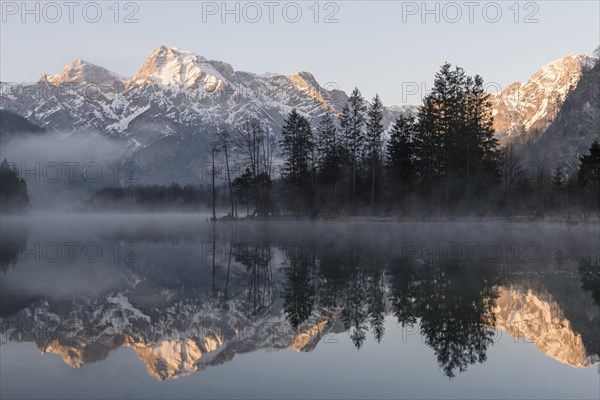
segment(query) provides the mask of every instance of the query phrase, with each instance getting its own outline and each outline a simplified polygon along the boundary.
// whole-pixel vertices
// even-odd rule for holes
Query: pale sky
[[[385,104],[418,104],[420,96],[406,93],[407,86],[429,88],[434,74],[445,61],[461,66],[470,74],[481,74],[486,81],[502,87],[514,81],[524,81],[541,66],[566,55],[576,53],[591,54],[600,42],[600,1],[521,1],[498,1],[448,2],[352,1],[319,2],[315,7],[315,1],[283,1],[229,2],[224,8],[222,2],[182,1],[140,1],[119,3],[117,15],[113,2],[75,2],[69,7],[61,0],[48,7],[44,2],[29,2],[25,11],[21,1],[2,1],[0,33],[0,80],[14,82],[37,81],[42,73],[55,74],[73,59],[82,58],[125,76],[132,76],[153,49],[162,44],[187,50],[213,60],[225,61],[238,70],[258,73],[271,72],[288,74],[303,70],[312,72],[320,84],[351,91],[356,85],[368,99],[379,92]],[[130,23],[124,23],[126,16],[133,13]]]

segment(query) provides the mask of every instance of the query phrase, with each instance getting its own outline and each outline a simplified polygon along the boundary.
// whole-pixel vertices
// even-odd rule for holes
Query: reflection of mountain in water
[[[146,366],[149,374],[159,380],[178,377],[232,360],[236,355],[261,350],[293,349],[297,351],[312,351],[327,334],[347,332],[358,349],[370,335],[378,342],[385,335],[384,318],[394,318],[404,326],[412,326],[432,349],[442,370],[449,377],[466,370],[470,364],[486,362],[488,349],[497,339],[496,327],[516,339],[529,341],[550,357],[575,367],[586,367],[598,362],[598,347],[594,340],[600,335],[598,305],[584,288],[594,287],[597,277],[579,269],[576,261],[561,258],[559,264],[543,259],[544,266],[553,265],[555,269],[538,271],[530,276],[514,273],[514,265],[490,264],[482,260],[448,261],[399,254],[385,242],[340,238],[334,247],[326,246],[327,238],[315,236],[318,241],[299,241],[302,235],[297,232],[294,245],[286,245],[280,239],[277,244],[263,232],[251,230],[240,232],[216,232],[200,246],[193,236],[163,242],[153,233],[150,240],[133,236],[141,246],[147,246],[139,263],[119,266],[124,283],[100,295],[80,295],[63,298],[51,295],[33,297],[10,291],[2,291],[2,302],[12,306],[2,309],[3,341],[34,341],[42,353],[58,353],[69,366],[78,367],[105,359],[111,351],[120,348],[132,348]],[[206,246],[220,251],[199,251]],[[16,267],[3,273],[20,270]]]
[[[574,367],[589,367],[599,361],[598,354],[588,354],[581,334],[576,331],[569,320],[565,316],[558,303],[552,300],[550,295],[546,293],[535,293],[529,289],[510,287],[512,288],[501,288],[494,311],[496,318],[497,327],[507,332],[517,340],[530,341],[539,349],[547,355],[561,362]]]
[[[88,363],[100,361],[106,358],[112,350],[123,347],[133,349],[145,364],[149,374],[158,379],[167,379],[202,370],[208,366],[220,364],[234,358],[235,354],[252,352],[261,349],[281,349],[290,348],[300,351],[312,351],[322,335],[331,330],[334,325],[329,318],[312,317],[296,329],[291,328],[282,312],[280,301],[262,315],[250,318],[235,309],[235,301],[228,302],[229,310],[218,309],[210,310],[216,304],[181,302],[164,309],[150,309],[142,311],[130,303],[123,294],[104,299],[103,304],[92,302],[74,302],[68,312],[60,315],[53,313],[53,309],[62,307],[44,302],[21,311],[9,323],[5,323],[4,340],[25,341],[35,341],[42,353],[55,353],[61,356],[66,364],[78,368]]]

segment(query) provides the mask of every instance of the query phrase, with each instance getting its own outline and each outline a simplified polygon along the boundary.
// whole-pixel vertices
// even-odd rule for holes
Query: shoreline
[[[233,218],[226,216],[217,218],[214,222],[230,222],[253,221],[267,222],[270,221],[279,221],[283,222],[288,221],[343,222],[370,223],[445,223],[481,222],[483,223],[492,222],[527,223],[537,224],[538,223],[556,223],[577,225],[582,224],[600,223],[600,216],[596,215],[590,216],[586,219],[579,216],[575,218],[571,216],[557,216],[553,215],[549,216],[537,217],[523,215],[521,216],[487,216],[483,217],[463,216],[418,217],[378,216],[348,216],[322,217],[312,218],[308,216],[256,216]]]
[[[142,210],[136,211],[114,210],[88,212],[72,211],[65,211],[50,212],[41,211],[24,214],[0,214],[0,218],[19,219],[70,216],[90,217],[107,215],[140,217],[147,216],[151,217],[170,216],[189,216],[200,217],[203,222],[257,222],[320,222],[343,223],[380,223],[384,224],[401,223],[493,223],[537,224],[546,223],[572,225],[579,225],[600,224],[600,214],[589,215],[586,219],[581,215],[572,216],[566,215],[556,215],[538,216],[524,215],[502,216],[447,216],[429,217],[399,216],[331,215],[325,215],[316,217],[283,215],[259,216],[247,216],[232,218],[229,214],[218,216],[214,221],[209,213],[203,212],[179,212],[175,210],[155,211],[148,211]]]

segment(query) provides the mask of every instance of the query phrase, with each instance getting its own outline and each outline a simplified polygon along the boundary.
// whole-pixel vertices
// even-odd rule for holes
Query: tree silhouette
[[[20,177],[16,165],[13,164],[4,159],[0,165],[0,212],[7,213],[22,213],[27,211],[30,207],[29,197],[26,183],[24,179]]]

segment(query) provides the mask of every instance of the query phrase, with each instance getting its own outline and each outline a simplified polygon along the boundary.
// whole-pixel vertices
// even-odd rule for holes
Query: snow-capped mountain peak
[[[525,83],[514,82],[492,98],[494,110],[494,122],[496,133],[501,141],[508,141],[523,138],[534,131],[541,132],[545,131],[553,121],[569,93],[575,88],[584,70],[593,66],[595,59],[586,55],[571,54],[550,63],[537,70]]]
[[[161,46],[153,50],[133,77],[127,80],[105,69],[81,60],[73,61],[60,73],[31,84],[0,83],[0,90],[4,95],[1,108],[26,117],[49,131],[72,132],[79,130],[91,130],[99,132],[113,139],[127,141],[128,155],[142,166],[139,178],[141,182],[166,182],[195,183],[202,178],[202,167],[197,158],[205,156],[207,143],[217,128],[225,128],[233,132],[250,119],[257,118],[265,128],[276,135],[280,133],[287,114],[295,108],[315,126],[327,109],[337,114],[347,102],[347,94],[332,84],[320,85],[311,73],[303,71],[291,75],[277,74],[260,74],[234,70],[230,64],[205,58],[196,54],[173,47]],[[388,128],[400,114],[411,109],[385,107],[383,125]],[[169,154],[178,164],[167,170],[154,161],[163,154]],[[64,85],[66,90],[54,90]],[[173,171],[187,171],[184,175]],[[160,156],[154,153],[160,147]],[[95,90],[89,90],[90,82]]]
[[[223,89],[227,83],[227,79],[222,75],[220,71],[205,58],[184,50],[172,47],[168,47],[163,45],[154,50],[150,55],[134,77],[128,82],[128,86],[152,83],[164,86],[173,86],[184,87],[192,89],[202,89],[209,93]]]
[[[122,83],[123,77],[102,67],[81,59],[76,59],[65,66],[65,67],[62,71],[55,75],[47,76],[44,74],[41,79],[46,81],[54,85],[69,84],[77,83],[78,84],[95,84],[113,86],[117,83]]]

